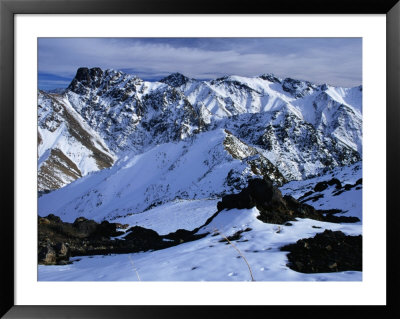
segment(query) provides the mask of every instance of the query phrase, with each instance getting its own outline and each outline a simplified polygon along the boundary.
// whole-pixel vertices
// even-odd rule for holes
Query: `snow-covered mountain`
[[[280,186],[285,180],[278,170],[261,154],[226,131],[219,129],[197,135],[194,139],[177,142],[165,143],[155,147],[146,152],[135,156],[125,155],[112,167],[83,178],[59,190],[43,196],[39,198],[39,214],[44,217],[52,212],[66,221],[72,221],[81,216],[99,221],[114,219],[140,213],[156,206],[177,200],[213,199],[222,197],[226,193],[237,191],[247,186],[248,180],[257,175],[270,177]]]
[[[324,261],[330,274],[307,274],[293,270],[282,247],[323,232],[324,238],[340,245],[340,240],[352,236],[361,243],[362,215],[362,87],[340,88],[266,74],[251,78],[230,76],[208,81],[197,81],[176,72],[157,82],[148,82],[120,71],[80,68],[68,88],[60,93],[38,92],[38,173],[40,196],[38,200],[38,214],[43,217],[53,214],[74,229],[75,221],[114,223],[126,227],[118,241],[135,235],[126,228],[137,226],[149,228],[144,231],[166,242],[170,233],[195,233],[198,237],[189,242],[175,240],[174,245],[160,250],[140,252],[140,248],[128,255],[72,258],[73,263],[65,266],[39,266],[39,280],[138,280],[166,280],[250,280],[249,271],[251,264],[255,280],[361,280],[360,268],[340,268],[352,270],[335,272],[343,259],[330,260],[329,253],[333,248],[325,243],[322,249],[329,257]],[[257,189],[259,193],[246,193],[255,178],[270,187]],[[41,245],[50,252],[62,244],[48,239]],[[132,271],[132,255],[138,268]],[[308,269],[301,260],[297,268]],[[357,256],[361,257],[361,246],[357,245]],[[241,194],[249,200],[243,205]],[[282,220],[270,216],[282,214]],[[341,252],[341,258],[353,253]],[[229,248],[227,238],[234,242]],[[240,203],[231,207],[225,203]],[[113,246],[115,238],[109,238]],[[51,222],[43,218],[42,223]]]
[[[80,68],[67,90],[63,98],[69,101],[86,122],[103,137],[111,150],[117,153],[123,151],[132,151],[138,154],[152,146],[167,142],[181,140],[200,131],[203,124],[199,116],[182,92],[166,84],[159,82],[146,82],[134,76],[123,73],[119,71],[109,70],[104,71],[98,68],[90,69]]]
[[[356,162],[361,159],[362,145],[362,114],[361,103],[362,88],[336,88],[326,85],[317,86],[309,82],[295,80],[288,78],[283,80],[269,74],[254,78],[247,78],[235,76],[226,77],[208,82],[203,82],[188,80],[180,87],[188,99],[203,116],[205,124],[212,123],[216,126],[228,128],[234,134],[245,141],[264,150],[265,154],[287,179],[300,179],[312,176],[337,166],[347,165]],[[204,110],[208,110],[213,116],[208,116]]]
[[[79,123],[84,123],[104,146],[103,150],[111,158],[121,158],[122,154],[138,155],[160,144],[184,140],[201,132],[210,131],[217,129],[228,129],[231,135],[250,145],[272,163],[280,172],[286,180],[301,179],[316,175],[335,167],[351,164],[360,160],[362,151],[362,88],[336,88],[326,84],[320,85],[288,78],[282,79],[271,74],[267,74],[252,78],[229,76],[210,81],[200,81],[175,73],[157,82],[144,81],[135,76],[120,71],[80,68],[68,88],[61,95],[40,93],[40,101],[47,99],[49,105],[55,100],[62,105],[69,107],[79,119]],[[52,183],[62,186],[74,178],[70,176],[63,176],[64,183]],[[54,177],[44,174],[39,180],[52,180]],[[39,107],[39,119],[44,117],[42,108]],[[83,171],[75,177],[84,176],[89,170]],[[51,128],[44,127],[48,132]]]
[[[81,117],[66,100],[61,99],[59,95],[55,94],[48,94],[39,90],[38,97],[38,191],[57,189],[91,172],[112,166],[116,157],[108,148],[101,138]]]

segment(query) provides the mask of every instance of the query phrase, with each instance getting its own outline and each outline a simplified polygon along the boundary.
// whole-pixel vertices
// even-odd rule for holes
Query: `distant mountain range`
[[[202,133],[225,132],[221,142],[232,156],[242,161],[243,157],[257,155],[271,176],[279,183],[315,176],[335,167],[351,164],[361,160],[362,148],[362,87],[347,88],[333,87],[326,84],[320,85],[289,78],[284,79],[268,74],[251,78],[236,76],[229,76],[209,81],[197,81],[176,72],[157,82],[146,82],[135,76],[114,70],[79,68],[68,88],[55,92],[38,91],[38,175],[40,192],[60,188],[89,173],[110,167],[119,159],[142,154],[161,144],[182,141],[188,145],[194,139],[201,139]],[[242,153],[231,146],[225,146],[231,142],[245,148],[246,152]],[[218,137],[223,133],[215,133]]]

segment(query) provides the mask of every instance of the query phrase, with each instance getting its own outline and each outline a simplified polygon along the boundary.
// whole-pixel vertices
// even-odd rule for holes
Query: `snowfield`
[[[307,219],[301,219],[291,222],[291,226],[264,223],[257,219],[258,210],[254,208],[246,210],[231,209],[222,211],[206,226],[200,229],[198,233],[209,233],[206,237],[162,250],[116,255],[76,257],[72,258],[73,264],[62,266],[38,266],[38,280],[43,281],[211,281],[251,281],[251,276],[246,263],[235,248],[223,241],[223,236],[227,237],[243,230],[241,238],[231,242],[238,248],[249,264],[255,281],[362,281],[362,272],[350,271],[331,273],[306,274],[291,270],[287,265],[287,252],[280,251],[280,247],[295,242],[299,239],[312,237],[326,229],[335,231],[339,230],[353,236],[362,234],[362,223],[330,223]],[[201,199],[190,201],[173,201],[153,208],[143,213],[120,218],[115,221],[133,226],[137,225],[153,229],[163,235],[181,228],[189,230],[197,228],[216,212],[216,200]],[[337,208],[345,211],[344,215],[361,217],[361,190],[352,189],[337,196],[330,196],[331,188],[324,190],[325,197],[311,204],[320,209]],[[320,181],[329,180],[333,175],[343,179],[343,182],[353,183],[361,177],[360,163],[317,178],[310,180],[292,182],[284,185],[281,189],[282,193],[289,192],[291,188],[299,189],[298,195]]]
[[[131,154],[124,156],[112,167],[86,176],[60,189],[54,191],[39,198],[39,216],[46,216],[51,213],[61,217],[63,221],[72,222],[78,217],[82,216],[99,221],[106,220],[113,221],[119,218],[141,213],[149,208],[178,199],[218,199],[223,194],[235,190],[228,184],[227,177],[231,171],[242,178],[254,175],[245,160],[235,159],[225,148],[224,143],[227,133],[220,129],[215,131],[207,132],[200,134],[193,140],[161,144],[142,154],[131,156]],[[238,150],[246,149],[246,146],[236,139],[232,141]],[[239,152],[243,157],[247,155]]]
[[[345,216],[353,216],[359,218],[362,222],[362,189],[360,185],[359,189],[355,187],[337,196],[334,195],[336,191],[334,186],[330,186],[322,192],[317,192],[303,199],[311,198],[317,195],[324,195],[320,199],[306,201],[306,203],[311,205],[318,209],[341,209],[344,213]],[[362,176],[362,163],[360,162],[353,165],[334,169],[328,174],[318,177],[302,181],[293,181],[286,184],[282,187],[280,189],[283,195],[291,195],[297,199],[309,191],[313,189],[318,182],[328,181],[334,178],[338,179],[343,185],[347,184],[354,185]]]
[[[112,221],[115,222],[132,226],[140,226],[154,230],[162,236],[180,229],[192,230],[204,224],[204,222],[216,212],[216,207],[218,200],[214,199],[204,199],[202,200],[176,200],[154,208],[139,214],[135,214],[127,217],[118,218]]]
[[[73,264],[62,266],[38,266],[38,280],[43,281],[190,281],[251,281],[251,276],[246,263],[234,247],[224,242],[220,242],[223,237],[213,231],[217,231],[225,236],[230,236],[240,230],[251,228],[251,231],[244,232],[242,238],[234,243],[249,263],[255,281],[362,281],[362,273],[355,271],[332,273],[308,274],[296,272],[287,267],[287,253],[278,249],[284,245],[295,242],[300,238],[311,237],[325,229],[340,230],[349,235],[357,235],[361,233],[361,225],[350,224],[346,225],[327,223],[306,219],[293,222],[293,226],[284,226],[263,223],[256,218],[258,212],[256,208],[249,210],[240,210],[234,209],[222,212],[206,227],[200,231],[211,231],[210,235],[202,239],[162,250],[130,254],[100,256],[78,257],[72,258]],[[163,214],[160,206],[159,214]],[[203,203],[208,208],[208,202]]]

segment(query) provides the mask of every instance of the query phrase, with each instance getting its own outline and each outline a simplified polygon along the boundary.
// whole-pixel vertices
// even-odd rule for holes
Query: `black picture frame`
[[[390,318],[400,317],[398,298],[399,272],[396,268],[397,244],[399,240],[399,232],[395,230],[399,221],[396,200],[398,189],[396,185],[399,175],[398,163],[400,162],[398,137],[400,136],[400,67],[399,63],[400,51],[400,3],[396,0],[351,0],[261,1],[229,2],[204,0],[196,2],[177,0],[79,0],[0,0],[0,44],[0,115],[1,149],[3,153],[1,157],[2,205],[0,238],[2,246],[0,269],[0,315],[7,318],[156,318],[175,317],[179,318],[230,317],[246,317],[250,315],[311,317],[322,316],[349,318],[369,315],[373,317]],[[353,14],[385,14],[387,21],[387,107],[386,171],[387,181],[386,187],[387,247],[387,306],[381,306],[25,306],[15,305],[14,272],[14,153],[14,18],[15,14],[40,14],[46,14],[173,14]]]

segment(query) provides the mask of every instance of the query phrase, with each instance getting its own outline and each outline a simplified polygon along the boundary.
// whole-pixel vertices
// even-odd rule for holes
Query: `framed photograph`
[[[225,6],[221,3],[190,4],[180,1],[16,1],[1,1],[1,124],[3,149],[4,211],[1,314],[7,317],[154,317],[167,316],[188,317],[236,315],[257,309],[276,315],[320,315],[328,311],[346,317],[374,312],[383,318],[400,314],[394,296],[398,278],[394,270],[397,213],[394,203],[398,156],[399,51],[400,7],[397,1],[345,1],[269,3]]]

